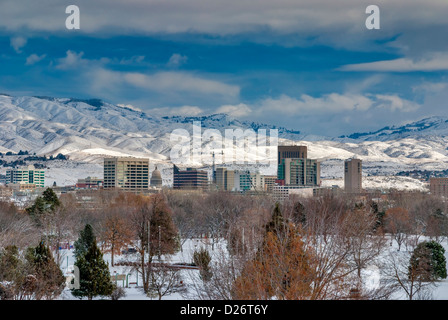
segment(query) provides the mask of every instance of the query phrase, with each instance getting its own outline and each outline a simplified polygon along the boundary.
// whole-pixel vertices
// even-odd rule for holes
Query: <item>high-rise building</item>
[[[306,159],[307,157],[307,146],[278,146],[278,164],[280,164],[283,158],[297,158]]]
[[[354,193],[360,193],[362,190],[362,160],[354,158],[345,161],[344,166],[344,184],[345,192]]]
[[[226,176],[227,170],[226,168],[218,167],[220,168],[216,168],[215,173],[216,182],[216,186],[218,190],[226,190]]]
[[[118,157],[116,158],[104,158],[104,181],[103,185],[104,189],[113,188],[119,188],[128,191],[137,191],[148,190],[149,180],[149,159],[126,157]]]
[[[233,170],[229,170],[226,168],[219,167],[221,168],[216,168],[215,174],[216,180],[216,186],[218,190],[231,191],[235,190],[235,177],[234,179],[235,171]]]
[[[448,178],[430,178],[430,191],[432,195],[448,197]]]
[[[235,171],[234,176],[234,182],[235,188],[234,186],[235,191],[255,191],[260,192],[265,191],[264,182],[264,176],[258,172],[240,171]]]
[[[282,180],[284,185],[289,186],[320,186],[320,164],[317,160],[302,158],[283,158],[279,164],[278,169],[278,180]]]
[[[273,188],[276,184],[277,176],[273,176],[265,175],[264,178],[264,188],[266,192],[271,193],[273,190]]]
[[[44,187],[45,177],[45,170],[41,169],[36,169],[33,164],[29,166],[17,168],[7,169],[6,172],[5,184],[14,184],[33,185],[36,187]]]
[[[204,171],[193,168],[188,168],[185,170],[181,170],[174,164],[173,173],[173,189],[200,189],[204,190],[208,188],[209,181],[208,180],[208,172]]]

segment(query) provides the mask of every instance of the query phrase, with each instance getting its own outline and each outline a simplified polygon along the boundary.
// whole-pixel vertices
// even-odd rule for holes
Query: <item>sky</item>
[[[71,0],[0,0],[0,94],[86,98],[98,98],[110,103],[134,106],[151,115],[185,115],[192,116],[225,113],[237,119],[264,123],[322,136],[337,136],[359,132],[373,131],[389,125],[399,125],[431,116],[447,116],[448,76],[448,0],[338,0],[126,0]],[[71,15],[65,11],[68,5],[76,5],[80,12],[80,29],[66,29],[66,19]],[[380,29],[368,29],[365,24],[371,13],[365,9],[374,3],[379,9]]]

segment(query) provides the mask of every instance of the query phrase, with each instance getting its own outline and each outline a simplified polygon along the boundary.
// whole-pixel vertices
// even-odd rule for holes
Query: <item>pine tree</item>
[[[25,209],[28,214],[33,218],[35,218],[41,215],[45,212],[47,207],[45,201],[42,197],[38,196],[35,200],[34,204],[31,206]]]
[[[90,224],[86,224],[83,230],[80,231],[79,237],[77,241],[75,241],[74,246],[74,255],[76,259],[86,254],[87,251],[94,241],[96,241],[92,226]]]
[[[193,260],[195,265],[196,265],[200,268],[199,273],[200,271],[200,276],[203,281],[208,281],[210,280],[212,276],[212,272],[210,267],[211,257],[209,253],[205,248],[202,248],[199,250],[194,251],[193,256]]]
[[[42,222],[38,220],[45,214],[54,213],[57,208],[61,205],[61,203],[57,196],[51,188],[47,188],[42,194],[42,196],[37,197],[34,203],[29,207],[25,209],[28,214],[40,224]]]
[[[34,286],[35,290],[34,294],[37,299],[46,298],[51,299],[60,295],[64,287],[65,282],[65,278],[62,271],[55,261],[49,248],[42,240],[38,246],[29,248],[27,254],[27,260],[30,266],[30,270],[34,274],[36,281]]]
[[[284,232],[285,226],[285,222],[282,214],[280,208],[279,203],[276,203],[275,208],[274,208],[270,222],[265,226],[265,230],[266,234],[270,232],[273,232],[279,235],[283,232]]]
[[[95,238],[85,254],[78,257],[75,264],[79,269],[80,278],[79,281],[79,289],[72,289],[73,296],[80,298],[86,297],[91,301],[93,297],[100,296],[110,296],[114,290],[114,285],[111,279],[111,277],[108,264],[103,260],[103,255],[98,247]]]
[[[54,211],[56,208],[57,207],[61,205],[60,201],[55,193],[52,188],[47,188],[42,194],[43,199],[49,206],[50,211]]]
[[[425,241],[417,245],[410,259],[409,274],[417,272],[423,281],[432,281],[447,278],[446,259],[444,255],[445,251],[441,245],[435,241]]]

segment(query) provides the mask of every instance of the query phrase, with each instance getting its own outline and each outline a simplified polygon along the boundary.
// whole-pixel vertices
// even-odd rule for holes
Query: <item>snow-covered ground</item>
[[[364,189],[373,190],[387,190],[391,189],[413,191],[423,191],[421,192],[429,191],[429,184],[416,179],[410,177],[396,176],[364,176],[362,181],[362,185]],[[335,179],[321,179],[321,187],[328,187],[337,186],[344,189],[344,178],[337,178]]]
[[[141,276],[129,266],[111,266],[111,254],[107,253],[103,255],[104,260],[108,263],[111,276],[120,275],[127,275],[127,279],[128,287],[126,287],[126,281],[119,280],[116,282],[118,286],[124,287],[126,295],[122,300],[151,300],[158,299],[158,297],[149,297],[143,292]],[[162,256],[162,260],[171,264],[178,264],[183,263],[188,264],[192,263],[194,251],[203,247],[207,249],[213,257],[213,252],[218,252],[226,243],[215,243],[212,251],[212,244],[210,240],[204,239],[192,239],[184,242],[181,250],[170,257]],[[73,249],[62,249],[60,252],[62,259],[61,268],[64,272],[71,271],[75,261],[73,254]],[[183,281],[187,286],[192,274],[197,272],[197,270],[191,269],[180,270],[181,277]],[[136,261],[136,257],[132,255],[115,255],[114,259],[115,265],[121,261]],[[163,297],[164,300],[184,300],[186,296],[178,293],[174,293]],[[75,300],[79,299],[71,295],[70,290],[66,288],[59,298],[63,300]],[[99,296],[95,299],[101,299]],[[156,256],[155,262],[158,261]]]
[[[128,287],[126,287],[126,281],[117,280],[116,284],[124,288],[126,295],[122,300],[157,300],[159,297],[149,297],[145,295],[141,286],[142,282],[140,278],[137,280],[137,273],[131,267],[121,266],[117,266],[111,267],[111,254],[104,254],[104,259],[109,265],[111,276],[118,274],[128,275]],[[180,263],[191,263],[193,259],[193,252],[202,247],[208,249],[212,256],[215,254],[220,254],[225,246],[225,242],[215,243],[213,251],[212,245],[210,240],[198,239],[186,240],[181,250],[174,255],[168,258],[162,256],[162,260],[167,261],[173,264]],[[432,299],[437,300],[448,300],[448,278],[436,282],[436,286],[432,291]],[[62,271],[71,270],[74,263],[73,250],[64,249],[59,251],[63,257],[61,267]],[[403,244],[399,252],[396,242],[392,240],[392,246],[389,247],[389,251],[385,252],[384,256],[390,254],[395,257],[405,257],[407,260],[411,253]],[[185,300],[190,299],[191,295],[176,293],[164,296],[162,300]],[[198,270],[181,270],[182,279],[188,289],[191,282],[191,275]],[[72,296],[70,290],[66,288],[58,299],[65,300],[75,300],[79,299]],[[392,297],[393,300],[398,300],[407,299],[403,291],[397,291]],[[115,255],[115,262],[122,260],[128,261],[133,259],[123,255]],[[448,262],[448,239],[445,239],[442,244],[445,250],[445,257]],[[369,267],[364,274],[368,275]],[[428,240],[423,237],[419,241]],[[372,278],[378,275],[372,274]],[[95,299],[101,299],[100,296]],[[140,284],[137,287],[136,283]]]

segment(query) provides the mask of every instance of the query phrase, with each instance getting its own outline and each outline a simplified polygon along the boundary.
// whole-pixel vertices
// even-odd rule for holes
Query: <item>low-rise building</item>
[[[173,189],[199,189],[204,190],[208,189],[209,185],[208,175],[207,171],[199,170],[195,168],[186,168],[186,170],[181,170],[174,164],[173,171]]]
[[[5,184],[22,184],[26,185],[31,184],[38,188],[44,188],[45,182],[45,170],[41,169],[36,169],[33,164],[28,166],[16,168],[7,169],[6,172]]]

